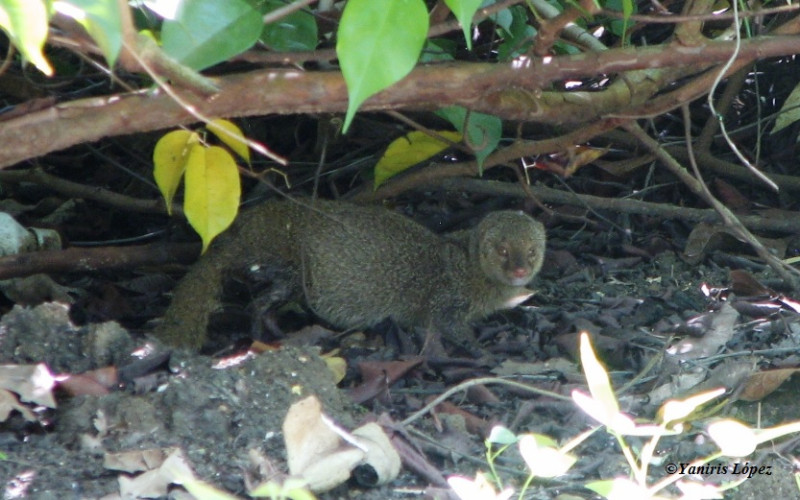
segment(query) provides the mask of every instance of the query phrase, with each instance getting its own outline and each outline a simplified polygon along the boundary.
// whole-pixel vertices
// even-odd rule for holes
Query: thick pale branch
[[[595,120],[606,111],[603,106],[593,106],[593,100],[604,100],[603,93],[576,92],[572,93],[539,92],[553,81],[659,67],[707,65],[722,61],[730,56],[734,44],[726,42],[710,42],[699,47],[658,46],[635,49],[615,49],[599,53],[529,60],[510,64],[489,64],[461,63],[420,67],[398,84],[368,100],[363,107],[363,111],[393,109],[432,110],[443,105],[459,104],[506,119],[531,121],[556,125],[584,123]],[[0,123],[0,143],[7,145],[0,149],[0,167],[8,166],[46,153],[109,136],[156,130],[194,122],[194,118],[160,91],[83,99],[57,105]],[[346,88],[339,72],[305,72],[294,70],[265,70],[219,78],[216,82],[221,90],[209,99],[185,93],[184,98],[205,116],[228,117],[273,114],[343,112],[347,106]],[[757,37],[743,44],[739,56],[741,60],[751,61],[763,57],[800,53],[800,36]],[[616,111],[624,111],[624,103],[613,102]]]

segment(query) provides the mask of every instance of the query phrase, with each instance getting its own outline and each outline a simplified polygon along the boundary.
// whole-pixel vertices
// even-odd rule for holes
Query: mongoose
[[[453,342],[471,342],[472,335],[469,323],[500,309],[513,307],[533,294],[526,286],[540,270],[545,250],[545,230],[539,222],[521,212],[505,211],[490,213],[472,230],[460,232],[451,237],[441,237],[408,218],[380,207],[359,206],[344,202],[316,200],[307,204],[288,201],[269,201],[251,209],[199,260],[177,286],[163,322],[155,333],[169,343],[195,348],[201,347],[205,340],[209,317],[219,305],[223,279],[235,270],[261,264],[278,262],[294,276],[294,291],[321,318],[340,328],[365,328],[390,317],[403,327],[431,327]]]

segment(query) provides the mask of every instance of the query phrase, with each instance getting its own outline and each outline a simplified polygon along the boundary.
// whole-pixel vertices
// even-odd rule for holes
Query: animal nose
[[[516,267],[511,270],[511,275],[516,278],[522,278],[526,277],[529,273],[528,269],[524,267]]]

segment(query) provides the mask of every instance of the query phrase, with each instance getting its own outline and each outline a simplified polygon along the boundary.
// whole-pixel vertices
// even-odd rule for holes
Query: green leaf
[[[452,106],[438,110],[436,114],[449,121],[459,131],[466,136],[468,146],[472,147],[481,171],[485,159],[496,150],[502,135],[502,121],[495,116],[476,112],[471,112],[467,121],[467,109],[459,106]]]
[[[418,61],[429,27],[428,13],[423,0],[350,0],[346,3],[337,34],[337,52],[342,72],[347,85],[349,101],[343,131],[346,132],[356,111],[367,98],[399,81],[409,73]]]
[[[707,429],[709,435],[715,442],[723,455],[730,457],[744,457],[754,453],[759,442],[754,431],[747,426],[739,422],[729,419],[725,419],[710,424]]]
[[[759,444],[763,443],[767,441],[774,440],[786,435],[800,432],[800,421],[793,421],[775,427],[758,429],[755,431],[759,441]]]
[[[481,472],[477,472],[474,480],[468,478],[463,476],[454,475],[447,478],[447,482],[454,492],[456,497],[460,499],[481,500],[507,500],[513,497],[514,491],[510,488],[505,488],[502,492],[497,492],[487,475]]]
[[[456,49],[456,45],[453,41],[446,39],[429,39],[426,42],[419,60],[420,63],[427,63],[441,61],[453,61]]]
[[[712,423],[707,428],[708,434],[715,442],[723,455],[730,457],[744,457],[753,453],[760,444],[780,438],[786,435],[800,432],[800,421],[789,422],[776,427],[757,429],[753,429],[737,421],[730,419],[724,419]]]
[[[420,131],[413,131],[408,134],[395,140],[388,146],[386,151],[376,164],[375,169],[374,188],[376,189],[388,179],[407,169],[440,153],[451,146],[449,144]],[[439,135],[454,142],[460,141],[462,136],[459,132],[449,131],[436,131]]]
[[[445,0],[445,4],[449,7],[461,25],[463,30],[464,36],[467,44],[468,50],[472,50],[470,33],[472,20],[478,8],[479,8],[483,0]]]
[[[53,5],[57,11],[72,18],[82,26],[98,45],[107,61],[109,66],[113,68],[122,46],[122,28],[118,0],[57,0]]]
[[[774,134],[792,124],[800,119],[800,84],[798,84],[792,91],[781,108],[776,120],[771,134]]]
[[[498,26],[504,30],[508,31],[510,28],[513,21],[513,17],[512,8],[504,9],[494,13],[490,16],[491,20],[495,22]]]
[[[48,34],[48,13],[44,0],[0,0],[0,26],[25,59],[47,76],[53,76],[53,70],[42,51]]]
[[[597,401],[605,407],[605,411],[610,414],[615,414],[619,412],[619,405],[606,370],[598,360],[592,347],[589,334],[583,331],[580,335],[580,356],[583,369],[592,398]]]
[[[725,390],[724,387],[701,393],[681,400],[668,400],[657,412],[663,424],[667,424],[682,421],[688,417],[702,405],[724,394]]]
[[[629,43],[628,30],[630,22],[630,18],[634,11],[634,6],[632,0],[622,0],[623,16],[623,21],[622,31],[624,38],[623,42],[625,46]]]
[[[553,52],[560,55],[576,55],[583,52],[579,48],[569,43],[567,43],[561,40],[555,40],[553,47]]]
[[[536,30],[528,24],[527,10],[523,7],[519,6],[514,6],[508,9],[511,16],[510,19],[506,16],[498,16],[496,22],[502,27],[499,34],[503,37],[503,41],[498,48],[498,59],[502,61],[507,61],[524,53],[528,50],[532,43]]]
[[[185,170],[190,150],[194,147],[201,147],[199,134],[185,130],[176,130],[166,134],[160,138],[154,149],[153,156],[155,181],[166,203],[168,214],[172,215],[172,201],[177,190]]]
[[[297,51],[314,50],[318,43],[318,30],[315,17],[306,10],[298,10],[273,23],[265,25],[259,39],[267,46],[274,51]],[[287,3],[277,0],[267,0],[262,7],[262,13],[268,13],[281,7],[285,7]]]
[[[516,443],[519,438],[510,430],[500,425],[496,425],[491,428],[490,434],[485,440],[493,444],[508,445]]]
[[[612,19],[606,23],[612,33],[622,38],[627,39],[628,35],[627,33],[630,27],[630,16],[638,10],[636,6],[631,0],[607,0],[605,3],[604,8],[611,11],[622,12],[623,15],[622,19]]]
[[[257,40],[263,28],[260,12],[241,0],[183,0],[178,9],[174,20],[166,20],[163,25],[161,34],[162,46],[166,53],[181,63],[193,69],[201,70],[225,60],[250,48]]]
[[[521,437],[518,445],[520,453],[528,468],[531,474],[541,477],[552,478],[565,474],[577,460],[576,456],[557,449],[557,445],[551,438],[542,435],[526,434]]]
[[[215,237],[230,226],[237,214],[241,192],[239,171],[232,157],[225,149],[213,146],[208,148],[198,147],[190,149],[185,174],[185,187],[184,212],[189,222],[203,240],[203,253]]]

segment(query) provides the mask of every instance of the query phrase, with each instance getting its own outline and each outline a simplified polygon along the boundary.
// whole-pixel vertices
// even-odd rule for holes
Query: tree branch
[[[534,59],[509,64],[457,63],[419,67],[399,83],[371,98],[364,105],[362,111],[391,109],[429,110],[445,105],[458,104],[505,119],[522,120],[559,125],[591,122],[612,110],[623,111],[629,104],[624,93],[610,97],[603,92],[539,92],[553,81],[650,68],[678,66],[672,76],[685,75],[688,68],[726,60],[734,49],[731,42],[710,42],[700,47],[684,47],[676,45],[613,49],[597,54]],[[56,105],[0,123],[0,143],[15,145],[0,149],[0,168],[80,143],[94,141],[104,137],[156,130],[193,123],[196,119],[161,92],[142,92],[82,99]],[[204,99],[189,93],[181,94],[204,115],[218,117],[331,112],[343,112],[347,105],[346,89],[340,72],[305,72],[294,70],[264,70],[227,76],[215,80],[221,90],[217,95]],[[758,37],[743,43],[740,53],[741,61],[796,53],[800,37]],[[612,109],[592,105],[600,101]]]
[[[666,203],[657,203],[625,198],[612,198],[568,192],[541,185],[528,186],[532,194],[542,202],[552,204],[560,204],[628,214],[634,214],[660,218],[680,220],[688,222],[721,222],[722,218],[715,210],[684,207]],[[496,196],[506,196],[518,198],[528,197],[524,188],[515,183],[486,180],[456,178],[442,180],[437,183],[440,188],[451,191],[474,193]],[[738,218],[746,227],[761,231],[774,231],[789,235],[800,233],[800,216],[799,212],[781,211],[776,216],[769,216],[770,211],[766,210],[764,215],[743,215]],[[427,185],[428,190],[433,186]]]

